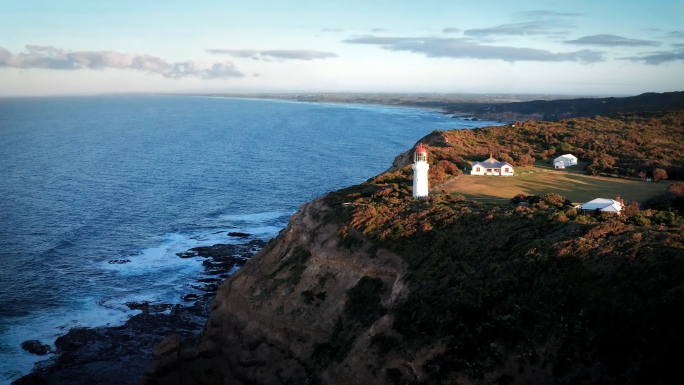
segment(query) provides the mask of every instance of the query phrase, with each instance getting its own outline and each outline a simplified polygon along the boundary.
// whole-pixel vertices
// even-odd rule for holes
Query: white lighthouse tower
[[[415,198],[428,197],[428,172],[429,166],[427,162],[427,152],[421,143],[414,154],[414,162],[412,168],[414,172],[413,185],[413,197]]]

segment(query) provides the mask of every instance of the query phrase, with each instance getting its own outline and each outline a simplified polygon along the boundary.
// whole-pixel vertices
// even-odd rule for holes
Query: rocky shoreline
[[[125,304],[129,309],[141,311],[120,326],[91,328],[75,328],[55,341],[55,349],[36,341],[25,341],[21,347],[34,354],[43,355],[54,353],[51,357],[38,363],[31,373],[14,381],[12,385],[41,384],[97,384],[114,385],[137,384],[155,357],[165,354],[166,350],[194,345],[210,314],[210,305],[222,281],[248,260],[265,245],[264,241],[250,238],[249,234],[230,234],[230,238],[245,239],[241,244],[219,244],[194,248],[176,255],[180,258],[203,257],[204,275],[189,286],[194,290],[183,297],[184,304],[163,304],[143,302]]]

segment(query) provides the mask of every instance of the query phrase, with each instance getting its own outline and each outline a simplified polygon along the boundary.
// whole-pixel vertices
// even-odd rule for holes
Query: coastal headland
[[[684,184],[662,182],[663,191],[641,202],[629,202],[623,215],[593,216],[581,214],[569,200],[557,193],[519,194],[509,201],[470,200],[459,194],[435,191],[425,200],[411,199],[410,151],[399,155],[390,169],[363,184],[333,192],[302,206],[285,229],[221,286],[211,306],[211,313],[197,344],[184,345],[172,336],[156,346],[167,347],[145,374],[144,384],[338,384],[361,383],[392,384],[478,384],[665,383],[676,376],[684,335],[684,290]],[[585,171],[609,178],[629,178],[628,164],[636,174],[666,167],[674,179],[680,179],[684,138],[683,112],[572,119],[551,123],[526,122],[512,126],[435,132],[420,140],[429,152],[431,185],[461,176],[462,164],[498,144],[516,165],[532,164],[545,156],[538,149],[562,149],[567,143],[587,164]],[[644,141],[638,147],[640,155],[623,155],[633,149],[619,144],[637,132]],[[505,128],[507,141],[500,142],[498,136]],[[662,155],[646,156],[652,149]]]

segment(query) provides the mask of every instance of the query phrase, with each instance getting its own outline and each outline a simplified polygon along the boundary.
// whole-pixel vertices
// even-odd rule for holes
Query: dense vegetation
[[[488,127],[472,130],[436,131],[422,139],[429,149],[430,175],[431,186],[441,183],[450,177],[460,175],[473,161],[486,159],[491,154],[500,161],[505,161],[515,165],[530,165],[539,160],[551,160],[559,155],[571,153],[586,163],[586,171],[595,174],[604,174],[624,177],[684,180],[684,122],[684,110],[665,113],[635,114],[611,118],[597,116],[593,118],[575,118],[552,122],[527,121],[505,126]],[[412,171],[408,165],[402,164],[403,168],[381,175],[372,181],[376,183],[393,182],[412,177]]]
[[[408,299],[388,312],[395,316],[393,337],[380,335],[375,342],[389,354],[400,354],[428,345],[444,345],[444,351],[426,363],[431,383],[454,383],[461,374],[475,380],[494,375],[499,383],[518,383],[554,380],[558,383],[651,383],[663,383],[674,373],[684,338],[684,217],[672,211],[634,210],[621,217],[579,215],[566,199],[555,194],[530,197],[520,196],[508,204],[489,204],[467,201],[459,196],[437,194],[426,200],[411,200],[409,184],[363,184],[331,194],[327,198],[337,217],[376,243],[402,256],[410,265],[410,281],[414,288]],[[412,383],[396,370],[386,373],[394,383]],[[684,184],[667,193],[683,199]]]
[[[456,103],[448,105],[447,111],[466,113],[479,116],[515,115],[530,116],[537,116],[539,120],[549,121],[575,117],[589,117],[598,115],[613,116],[627,113],[640,112],[670,111],[684,109],[684,92],[670,92],[668,93],[645,93],[637,96],[617,98],[613,97],[603,98],[591,98],[544,100],[535,100],[523,102],[492,103],[488,104],[478,103]]]
[[[427,376],[420,383],[448,384],[466,382],[508,384],[543,383],[571,384],[590,383],[626,384],[668,383],[676,376],[684,330],[684,183],[671,184],[640,208],[637,203],[627,206],[621,216],[589,216],[581,214],[561,195],[517,196],[508,203],[500,204],[469,201],[461,196],[433,192],[426,201],[411,198],[412,173],[407,153],[388,171],[362,184],[327,195],[327,202],[333,209],[326,220],[341,221],[346,227],[339,234],[343,247],[354,248],[363,243],[353,240],[354,234],[361,234],[374,243],[373,250],[383,247],[399,255],[409,264],[410,296],[391,308],[363,309],[362,314],[370,314],[367,323],[385,313],[394,318],[391,332],[375,335],[370,344],[390,362],[394,355],[409,360],[420,349],[438,349],[423,366]],[[617,117],[572,118],[554,122],[529,121],[509,126],[432,133],[423,139],[430,164],[430,184],[434,186],[462,173],[473,160],[494,156],[517,165],[527,165],[570,152],[586,164],[586,172],[622,177],[684,179],[684,110],[665,113],[635,114]],[[399,367],[386,369],[386,380],[397,385],[419,383]],[[352,324],[355,313],[348,313],[343,324]],[[377,300],[361,302],[372,307]]]

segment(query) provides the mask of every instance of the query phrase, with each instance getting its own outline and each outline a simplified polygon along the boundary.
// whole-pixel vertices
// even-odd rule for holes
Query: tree
[[[616,161],[613,157],[609,155],[604,153],[605,154],[602,154],[596,159],[594,161],[603,171],[607,171],[607,172],[611,171],[612,168]]]
[[[668,178],[668,176],[665,170],[664,169],[656,168],[653,172],[653,177],[655,182],[659,182],[660,180],[664,180]]]
[[[563,141],[557,146],[559,151],[564,152],[568,152],[572,150],[573,148],[573,146],[572,145],[568,143]]]
[[[624,206],[621,212],[624,217],[627,218],[631,218],[635,216],[640,215],[640,206],[638,202],[632,202],[631,204],[627,205]]]
[[[517,162],[518,164],[522,166],[526,165],[530,165],[534,164],[535,158],[529,154],[521,155]]]
[[[499,160],[505,162],[512,163],[514,162],[513,158],[507,153],[502,152],[502,153],[497,154],[498,161]]]
[[[642,179],[640,180],[645,181],[646,177],[646,176],[645,172],[641,171],[638,174],[638,176]]]

